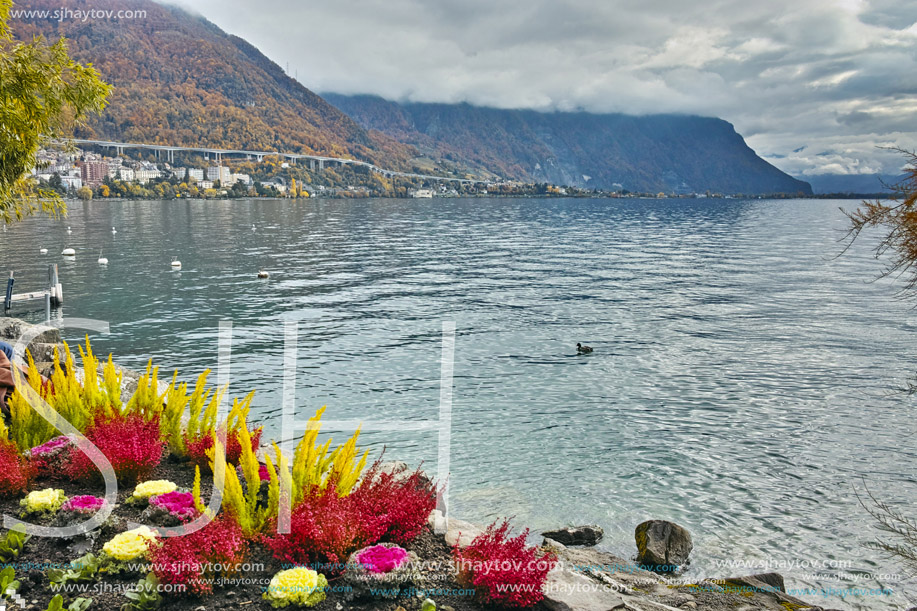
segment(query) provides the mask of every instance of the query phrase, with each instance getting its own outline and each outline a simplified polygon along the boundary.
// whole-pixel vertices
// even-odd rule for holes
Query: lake
[[[430,420],[439,416],[441,331],[444,320],[456,325],[451,462],[452,515],[483,523],[505,515],[535,529],[594,522],[607,530],[603,547],[627,558],[634,554],[633,528],[648,517],[674,520],[691,530],[696,543],[689,575],[725,576],[777,570],[787,576],[789,587],[892,588],[896,595],[827,600],[845,608],[894,608],[906,588],[900,566],[864,546],[879,533],[855,496],[866,483],[876,496],[911,511],[917,501],[913,407],[890,390],[912,374],[917,334],[911,303],[896,299],[897,284],[875,278],[881,269],[864,240],[840,258],[845,219],[838,209],[858,202],[803,200],[437,199],[387,200],[72,202],[66,220],[31,219],[0,233],[0,273],[16,270],[17,290],[41,289],[48,262],[58,262],[64,290],[63,316],[109,320],[111,334],[91,336],[94,348],[127,367],[144,368],[147,359],[188,381],[217,362],[217,324],[233,321],[232,392],[236,397],[257,388],[252,419],[264,421],[268,436],[277,436],[283,390],[283,321],[299,320],[297,413],[300,420],[327,404],[326,420]],[[436,471],[438,436],[432,431],[393,430],[363,433],[364,447]],[[43,309],[17,306],[12,315],[40,321]],[[575,343],[589,343],[595,353],[577,356]],[[59,256],[66,245],[78,250],[72,262]],[[169,268],[173,255],[184,263],[180,273]],[[71,343],[81,339],[80,330],[65,330]],[[271,272],[268,281],[256,278],[260,267]],[[100,249],[111,263],[97,265]],[[737,559],[748,568],[722,566]]]

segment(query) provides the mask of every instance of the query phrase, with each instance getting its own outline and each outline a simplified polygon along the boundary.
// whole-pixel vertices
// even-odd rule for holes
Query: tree
[[[84,66],[73,61],[68,55],[65,39],[49,46],[39,37],[28,43],[15,43],[8,22],[12,0],[0,0],[0,121],[0,220],[6,223],[40,212],[55,216],[65,212],[65,204],[57,192],[40,187],[28,174],[37,164],[37,153],[40,147],[71,132],[73,127],[82,123],[89,114],[102,112],[111,87],[102,81],[91,64]]]
[[[905,156],[908,163],[905,169],[905,177],[899,184],[893,185],[894,193],[888,200],[865,201],[855,212],[845,212],[852,223],[848,235],[848,248],[866,228],[877,228],[882,230],[883,235],[874,251],[877,259],[887,254],[891,255],[891,259],[883,272],[883,276],[893,275],[903,277],[905,284],[905,292],[912,296],[917,296],[917,153],[911,152],[901,149],[895,149]]]
[[[874,252],[877,259],[889,254],[890,259],[882,273],[883,277],[893,275],[904,279],[904,294],[909,297],[917,296],[917,153],[900,149],[895,149],[906,157],[907,163],[903,180],[894,186],[893,196],[886,200],[864,201],[858,209],[852,212],[846,212],[851,224],[848,236],[848,248],[866,229],[873,228],[882,232]],[[868,499],[858,496],[862,505],[877,521],[881,529],[887,533],[890,539],[877,541],[872,546],[899,560],[909,571],[917,571],[917,520],[875,497],[867,487],[866,492]],[[917,395],[917,378],[908,381],[903,391],[909,396]]]
[[[77,189],[77,197],[82,200],[91,200],[93,195],[92,190],[87,186],[83,186]]]

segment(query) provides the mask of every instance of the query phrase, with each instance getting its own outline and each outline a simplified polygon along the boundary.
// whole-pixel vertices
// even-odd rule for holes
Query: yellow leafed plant
[[[292,469],[292,507],[298,505],[309,491],[315,489],[323,489],[333,482],[339,495],[348,495],[359,479],[367,459],[368,450],[357,460],[357,441],[360,433],[359,429],[343,446],[338,447],[329,453],[331,438],[320,446],[316,446],[320,425],[320,421],[326,407],[322,407],[308,422],[307,429],[295,450]],[[276,463],[280,464],[283,458],[281,450],[275,442],[274,447]]]
[[[153,367],[150,359],[143,375],[139,378],[136,389],[124,410],[125,414],[141,414],[145,421],[149,422],[155,418],[160,417],[163,409],[163,402],[167,393],[159,394],[158,367]]]
[[[240,464],[245,485],[245,491],[234,467],[228,465],[225,472],[224,505],[228,513],[234,516],[246,536],[250,537],[263,532],[266,527],[277,515],[279,502],[279,479],[272,461],[267,457],[267,468],[270,480],[268,498],[266,503],[259,502],[259,494],[261,486],[260,471],[260,464],[251,444],[251,439],[247,424],[243,421],[239,432],[242,449]],[[216,451],[223,452],[223,447],[218,438],[215,442]]]
[[[201,413],[204,412],[205,419],[216,420],[216,411],[222,391],[215,396],[216,401],[205,411],[204,407],[212,391],[206,388],[206,380],[211,370],[205,370],[198,378],[193,392],[189,398],[187,394],[187,383],[177,384],[177,372],[173,375],[173,379],[166,394],[161,420],[161,429],[164,441],[168,443],[171,453],[177,457],[186,459],[189,455],[186,440],[185,429],[192,438],[198,437],[198,431],[202,426],[206,427],[206,422],[201,422]],[[185,428],[184,414],[190,404],[190,416]]]
[[[92,352],[88,336],[85,349],[79,347],[83,368],[82,383],[78,375],[69,346],[64,344],[65,353],[62,365],[56,349],[54,355],[54,369],[50,380],[53,394],[42,387],[42,381],[31,355],[27,353],[28,367],[27,380],[29,387],[45,400],[49,406],[79,430],[84,431],[97,415],[109,416],[120,409],[121,376],[110,357],[105,365],[100,383],[98,371],[99,362]],[[60,434],[57,429],[35,411],[21,393],[15,392],[10,400],[10,431],[12,439],[23,452]]]

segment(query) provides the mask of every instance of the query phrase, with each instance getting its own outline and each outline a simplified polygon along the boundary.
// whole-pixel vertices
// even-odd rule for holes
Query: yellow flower
[[[153,480],[140,483],[135,488],[132,497],[137,499],[146,498],[157,495],[164,494],[175,491],[178,487],[175,483],[165,480]]]
[[[315,571],[302,567],[280,571],[272,579],[263,597],[271,602],[275,608],[285,607],[290,605],[311,607],[325,599],[325,590],[328,585],[327,579]]]
[[[148,549],[147,542],[156,539],[156,534],[144,525],[138,528],[118,534],[109,541],[103,545],[103,551],[117,560],[122,561],[130,561],[146,554]]]
[[[47,512],[56,512],[66,500],[64,490],[48,488],[43,490],[30,492],[19,504],[25,508],[26,512],[32,513]]]

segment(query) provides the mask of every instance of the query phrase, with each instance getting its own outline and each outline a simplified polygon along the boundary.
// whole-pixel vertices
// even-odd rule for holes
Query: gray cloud
[[[917,148],[917,6],[895,0],[772,0],[761,4],[739,0],[712,0],[697,4],[667,0],[347,0],[338,1],[266,0],[256,3],[233,0],[179,0],[228,31],[248,39],[315,91],[377,94],[390,99],[430,102],[467,102],[505,108],[570,109],[641,114],[666,112],[714,115],[732,122],[753,148],[780,168],[795,174],[882,172],[896,172],[901,158],[876,146]]]

